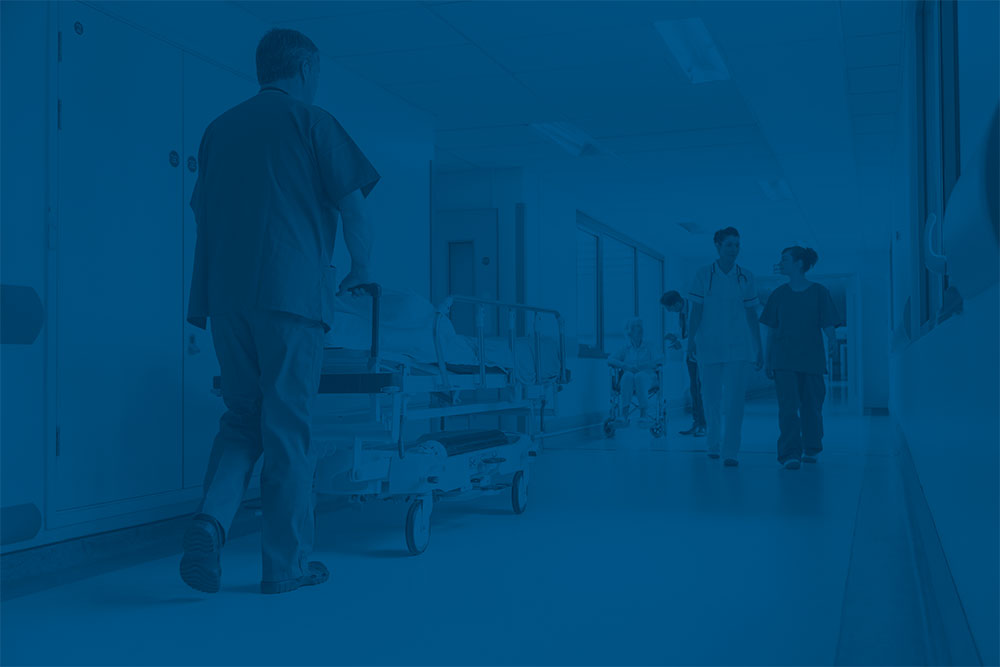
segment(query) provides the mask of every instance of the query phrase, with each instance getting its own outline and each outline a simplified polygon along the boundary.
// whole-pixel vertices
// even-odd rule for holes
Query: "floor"
[[[317,556],[329,565],[333,576],[328,584],[279,596],[260,596],[258,536],[233,539],[225,548],[223,592],[209,597],[186,588],[177,575],[177,556],[142,564],[4,602],[2,613],[2,664],[832,664],[846,656],[841,629],[845,615],[875,613],[876,606],[849,610],[853,550],[866,467],[874,447],[888,438],[888,418],[854,416],[832,407],[827,418],[826,450],[818,463],[794,472],[780,469],[774,459],[775,404],[762,400],[748,406],[740,468],[723,468],[699,450],[705,440],[678,436],[685,423],[672,423],[666,438],[653,442],[647,431],[622,429],[614,440],[566,438],[546,446],[534,469],[529,510],[513,516],[506,494],[437,505],[430,548],[420,557],[406,557],[402,529],[406,506],[390,504],[345,509],[321,515]]]

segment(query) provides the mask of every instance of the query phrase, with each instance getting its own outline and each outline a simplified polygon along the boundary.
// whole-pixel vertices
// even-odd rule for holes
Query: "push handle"
[[[354,288],[362,291],[372,297],[372,329],[370,359],[370,363],[373,368],[376,364],[380,350],[380,303],[382,290],[380,285],[376,283],[367,283],[358,285]]]

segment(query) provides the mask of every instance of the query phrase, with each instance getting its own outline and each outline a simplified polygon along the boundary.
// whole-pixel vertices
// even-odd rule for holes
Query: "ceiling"
[[[436,124],[436,167],[447,170],[522,166],[574,158],[528,125],[543,122],[567,122],[585,131],[618,164],[642,173],[650,197],[669,198],[676,217],[712,225],[723,215],[750,211],[782,236],[849,250],[859,239],[882,243],[885,229],[869,221],[890,216],[890,170],[901,99],[902,2],[834,2],[233,2],[266,22],[305,31],[327,57],[432,115]],[[654,26],[656,21],[701,17],[731,73],[730,80],[692,85],[681,70]],[[789,196],[769,197],[758,182],[786,182]]]

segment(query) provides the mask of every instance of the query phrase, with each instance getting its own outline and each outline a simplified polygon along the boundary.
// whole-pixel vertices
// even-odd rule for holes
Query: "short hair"
[[[675,289],[670,291],[666,292],[661,296],[660,301],[661,305],[665,307],[670,307],[682,301],[682,297]]]
[[[625,324],[624,331],[628,336],[636,326],[644,328],[643,322],[641,318],[637,317],[633,317],[628,319]]]
[[[279,80],[292,78],[299,73],[302,64],[313,59],[318,53],[318,48],[307,36],[295,30],[287,29],[272,29],[261,38],[256,50],[256,62],[258,83],[262,86]]]
[[[798,261],[802,262],[802,269],[804,273],[814,266],[818,260],[818,255],[816,251],[811,248],[804,248],[800,246],[794,246],[783,249],[782,254],[787,253],[791,255],[794,261]]]
[[[715,244],[720,244],[727,238],[731,236],[740,237],[740,235],[737,229],[730,226],[715,232],[713,239]]]

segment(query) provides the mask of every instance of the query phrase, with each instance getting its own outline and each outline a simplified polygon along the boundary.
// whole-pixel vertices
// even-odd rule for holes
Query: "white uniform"
[[[721,453],[726,458],[736,459],[739,451],[746,389],[751,365],[756,359],[756,346],[747,319],[746,310],[760,305],[753,274],[736,264],[727,274],[715,262],[698,270],[689,292],[690,302],[703,305],[702,319],[696,335],[696,357],[701,378],[703,400],[707,425],[707,446],[710,453]],[[722,417],[725,417],[725,433],[722,432]]]

